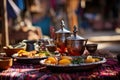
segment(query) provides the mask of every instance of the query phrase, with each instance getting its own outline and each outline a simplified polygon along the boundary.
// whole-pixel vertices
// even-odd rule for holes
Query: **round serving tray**
[[[76,64],[62,65],[58,65],[46,64],[44,63],[46,59],[40,60],[40,64],[46,66],[47,68],[48,69],[52,71],[58,72],[61,71],[59,72],[63,71],[61,72],[65,71],[70,72],[77,71],[90,70],[97,67],[98,66],[99,66],[107,61],[106,60],[104,57],[94,56],[93,57],[101,59],[99,60],[101,61],[90,63],[84,63]],[[78,56],[70,56],[73,58],[80,57]]]

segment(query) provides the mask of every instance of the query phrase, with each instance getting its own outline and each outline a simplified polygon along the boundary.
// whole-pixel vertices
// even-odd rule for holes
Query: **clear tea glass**
[[[86,48],[90,54],[92,54],[96,52],[98,45],[99,44],[86,44]]]
[[[48,51],[52,52],[56,51],[57,47],[56,49],[56,45],[52,44],[48,44],[50,45],[46,45],[46,47],[48,50]]]
[[[55,43],[57,47],[57,50],[62,54],[66,53],[67,47],[66,43],[66,39],[69,35],[70,37],[70,33],[59,33],[61,34],[57,34],[57,39],[56,37]]]

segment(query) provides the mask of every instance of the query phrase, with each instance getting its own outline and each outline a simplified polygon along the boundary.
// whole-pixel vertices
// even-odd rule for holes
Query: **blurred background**
[[[106,49],[116,53],[120,52],[119,46],[120,48],[120,0],[0,0],[0,45],[1,47],[12,44],[15,44],[23,40],[28,39],[26,40],[31,40],[43,38],[53,38],[54,36],[55,31],[59,30],[60,28],[60,21],[63,20],[65,21],[65,26],[68,30],[73,31],[73,28],[75,24],[78,28],[78,34],[83,37],[88,39],[90,43],[97,43],[99,44],[98,48],[101,49]]]

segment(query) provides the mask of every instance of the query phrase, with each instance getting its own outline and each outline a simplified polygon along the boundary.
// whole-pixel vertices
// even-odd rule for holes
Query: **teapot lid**
[[[77,31],[78,31],[76,26],[74,26],[73,34],[66,39],[71,40],[84,40],[84,38],[80,36],[77,34],[76,35]]]
[[[65,24],[63,20],[61,20],[61,30],[60,28],[57,32],[56,30],[56,33],[70,33],[70,31],[64,28],[65,26]]]

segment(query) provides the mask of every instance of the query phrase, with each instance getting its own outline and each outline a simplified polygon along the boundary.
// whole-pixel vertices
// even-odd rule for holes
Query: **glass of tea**
[[[46,44],[46,49],[47,47],[48,51],[52,52],[56,51],[57,47],[56,49],[56,45],[52,44],[48,44],[47,46]]]
[[[90,54],[92,54],[96,52],[98,45],[99,44],[86,44],[86,48]]]

